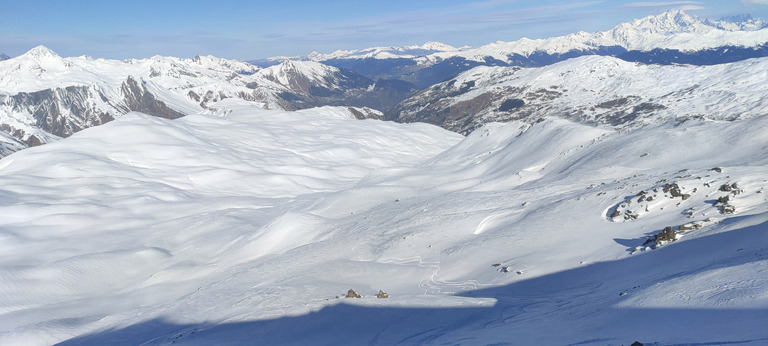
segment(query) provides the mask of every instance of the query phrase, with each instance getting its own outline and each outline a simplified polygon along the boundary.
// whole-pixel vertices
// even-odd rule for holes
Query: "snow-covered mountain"
[[[269,66],[274,65],[286,60],[306,60],[318,62],[341,59],[415,59],[420,57],[437,53],[454,52],[461,51],[457,48],[440,42],[428,42],[422,45],[399,46],[395,47],[391,46],[374,47],[352,50],[338,50],[332,53],[326,54],[315,52],[305,56],[298,56],[288,57],[284,56],[267,58],[262,60],[254,60],[253,63],[257,65],[264,65]]]
[[[422,88],[444,80],[476,66],[522,66],[527,67],[542,66],[584,55],[616,56],[629,61],[666,64],[677,63],[704,65],[737,61],[749,58],[768,56],[768,22],[760,19],[742,18],[728,20],[713,20],[696,18],[682,11],[672,11],[620,24],[610,30],[591,33],[579,32],[563,36],[540,39],[523,38],[512,42],[500,41],[482,46],[457,48],[437,43],[429,43],[421,47],[379,47],[322,54],[316,53],[295,59],[306,59],[352,70],[373,79],[380,78],[396,78],[411,82]]]
[[[424,90],[398,104],[387,114],[387,118],[403,122],[429,122],[457,132],[468,133],[486,122],[518,120],[533,122],[542,117],[554,115],[589,124],[628,127],[676,120],[681,121],[695,118],[719,120],[743,119],[768,114],[768,82],[768,57],[710,66],[672,65],[649,65],[627,62],[618,58],[597,56],[584,56],[540,68],[494,67],[480,66]]]
[[[224,98],[235,97],[262,103],[267,107],[282,108],[290,105],[275,95],[285,89],[276,84],[254,75],[258,68],[246,63],[210,57],[196,57],[192,60],[157,56],[149,59],[117,61],[84,57],[63,58],[44,46],[39,46],[18,57],[0,62],[0,121],[4,131],[29,146],[45,143],[71,134],[85,128],[105,123],[133,110],[168,118],[177,118],[186,114],[195,113]]]
[[[351,72],[313,62],[288,62],[263,70],[248,63],[209,56],[198,56],[192,59],[156,56],[148,59],[119,61],[81,57],[63,58],[44,46],[39,46],[18,57],[0,62],[0,128],[27,146],[48,143],[86,128],[106,123],[131,111],[137,111],[166,118],[176,118],[208,109],[210,105],[226,98],[235,98],[258,103],[269,109],[298,109],[324,105],[373,106],[389,107],[415,92],[414,88],[406,83],[376,83]],[[374,111],[364,111],[359,114],[374,114]]]
[[[10,59],[11,57],[3,53],[0,53],[0,61]]]
[[[48,145],[27,149],[0,160],[0,343],[6,345],[62,345],[423,344],[627,345],[637,341],[648,344],[764,344],[768,337],[768,196],[767,115],[741,120],[672,122],[621,131],[597,128],[549,116],[536,123],[489,124],[465,137],[430,125],[354,120],[344,108],[323,108],[289,112],[264,109],[234,98],[210,105],[228,116],[196,114],[172,121],[135,113]]]

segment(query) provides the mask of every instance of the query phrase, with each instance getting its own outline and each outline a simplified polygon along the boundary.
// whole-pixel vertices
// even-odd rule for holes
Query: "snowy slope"
[[[429,125],[354,120],[344,109],[325,108],[291,112],[269,111],[233,99],[214,105],[227,116],[195,115],[171,121],[134,113],[106,125],[81,132],[56,143],[19,152],[0,160],[0,233],[0,343],[7,344],[198,344],[576,344],[619,345],[640,342],[764,344],[768,335],[763,327],[768,321],[768,225],[766,116],[736,121],[697,121],[616,132],[551,118],[532,125],[522,123],[490,124],[465,138]],[[647,237],[660,232],[670,225],[680,239],[670,243],[643,245]],[[734,211],[723,214],[718,200],[727,196]],[[665,187],[673,182],[687,195],[684,200]],[[353,287],[363,298],[342,298]],[[641,190],[655,200],[635,202]],[[374,297],[380,289],[390,294],[386,300]],[[617,210],[637,218],[612,217]],[[696,222],[702,227],[689,230],[682,226]]]
[[[743,119],[768,114],[768,104],[765,97],[768,93],[768,58],[752,59],[734,63],[709,66],[674,65],[668,66],[631,63],[613,57],[586,56],[539,68],[495,67],[480,66],[420,92],[393,108],[388,117],[402,122],[425,121],[459,132],[467,133],[485,122],[524,119],[535,121],[538,117],[556,115],[587,123],[626,127],[657,123],[677,119],[681,121],[693,118],[718,119]]]
[[[339,92],[344,92],[348,90],[360,88],[367,88],[373,84],[373,81],[350,71],[342,70],[338,68],[311,61],[298,61],[286,60],[280,64],[260,70],[257,74],[267,80],[271,81],[299,94],[313,95],[314,94],[323,94],[316,92],[320,90],[326,93]]]
[[[0,158],[11,154],[12,153],[25,148],[26,146],[21,143],[11,136],[5,133],[0,131]]]

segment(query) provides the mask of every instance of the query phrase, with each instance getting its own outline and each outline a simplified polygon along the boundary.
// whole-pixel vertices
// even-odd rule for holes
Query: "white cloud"
[[[680,7],[683,9],[703,9],[703,3],[699,1],[658,1],[654,2],[636,2],[628,3],[621,6],[624,7],[652,7],[675,6]],[[751,0],[754,1],[759,1],[768,2],[768,0]]]

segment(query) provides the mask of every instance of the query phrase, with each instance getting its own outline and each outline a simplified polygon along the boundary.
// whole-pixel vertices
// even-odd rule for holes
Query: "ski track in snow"
[[[763,344],[768,338],[763,326],[768,322],[768,232],[768,159],[767,116],[731,122],[709,121],[663,124],[622,133],[551,118],[537,124],[489,124],[465,138],[430,125],[351,120],[340,107],[298,112],[268,111],[241,101],[226,100],[217,105],[227,116],[193,115],[172,122],[134,113],[109,124],[83,131],[62,141],[14,153],[0,161],[0,344],[243,344],[490,344],[494,343],[620,345],[637,341],[662,344]],[[648,236],[691,222],[701,222],[701,228],[679,231],[679,238],[653,249],[641,246]],[[736,212],[722,215],[716,199],[727,195]],[[687,200],[660,190],[670,183],[678,183]],[[640,191],[656,195],[652,202],[636,202]],[[720,191],[721,185],[737,183],[739,192]],[[351,287],[364,297],[341,299]],[[376,299],[379,289],[388,292],[390,299]]]

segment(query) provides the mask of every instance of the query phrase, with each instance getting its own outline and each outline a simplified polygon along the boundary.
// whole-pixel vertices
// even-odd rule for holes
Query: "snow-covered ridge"
[[[268,58],[267,60],[277,61],[290,60],[300,60],[323,61],[338,59],[364,59],[368,58],[381,59],[387,59],[402,58],[411,59],[426,55],[442,52],[456,52],[461,49],[443,43],[430,41],[422,45],[395,46],[381,47],[372,47],[363,49],[347,50],[338,50],[334,52],[326,54],[317,52],[313,52],[305,56],[283,57],[285,56]]]
[[[263,69],[258,72],[258,75],[266,79],[286,87],[296,90],[301,90],[308,93],[310,86],[323,87],[334,89],[340,88],[337,82],[338,77],[342,72],[338,68],[311,61],[304,61],[286,60],[280,64]]]
[[[86,128],[108,122],[130,111],[141,111],[158,116],[173,118],[202,111],[211,104],[225,98],[237,98],[255,102],[267,108],[280,109],[292,109],[292,105],[276,95],[291,90],[256,73],[261,69],[248,63],[209,56],[197,56],[191,59],[157,56],[145,59],[114,60],[96,59],[86,56],[63,58],[45,46],[38,46],[20,56],[0,62],[0,124],[3,130],[28,146],[43,144]]]
[[[695,119],[732,120],[750,118],[768,114],[768,104],[765,97],[768,93],[768,58],[758,58],[733,63],[710,66],[666,65],[649,65],[627,62],[617,58],[598,56],[585,56],[538,68],[498,67],[479,66],[425,90],[404,101],[392,110],[390,117],[405,121],[428,121],[459,132],[466,132],[485,122],[519,119],[534,121],[539,117],[555,115],[587,123],[621,127],[640,126],[674,120]]]
[[[579,32],[564,36],[541,39],[531,39],[525,38],[511,42],[501,42],[462,51],[456,55],[472,60],[482,59],[487,56],[507,62],[510,55],[528,56],[536,52],[551,54],[562,54],[572,51],[583,51],[596,50],[602,47],[621,47],[627,50],[649,51],[656,49],[673,49],[683,51],[694,51],[725,46],[743,46],[750,47],[768,43],[768,27],[762,24],[756,25],[728,26],[721,22],[705,21],[689,15],[682,11],[673,11],[620,24],[610,30],[591,33]],[[446,53],[437,53],[433,55],[443,59],[454,56]]]
[[[681,11],[671,11],[619,24],[610,30],[591,33],[579,32],[563,36],[538,39],[523,38],[515,41],[499,41],[478,47],[468,47],[456,48],[440,43],[430,43],[420,46],[394,47],[377,47],[355,50],[341,50],[328,54],[313,53],[308,56],[293,58],[320,61],[339,59],[363,59],[367,58],[384,59],[404,58],[413,59],[423,64],[430,64],[454,57],[460,57],[475,61],[484,61],[487,56],[501,61],[510,62],[510,56],[518,55],[527,57],[535,53],[562,54],[574,51],[588,51],[597,50],[603,47],[620,47],[626,50],[650,51],[656,49],[672,49],[684,51],[694,51],[726,46],[738,46],[751,47],[768,43],[768,22],[760,19],[753,19],[737,22],[718,20],[703,20]]]
[[[187,88],[229,79],[235,86],[244,85],[256,77],[248,77],[260,69],[247,63],[208,56],[189,59],[157,56],[151,58],[122,60],[95,59],[87,56],[63,58],[45,46],[37,46],[21,56],[0,62],[0,91],[11,93],[35,91],[51,88],[78,85],[109,84],[118,84],[130,76],[139,79],[151,80],[168,89]],[[233,76],[237,71],[243,74]]]

